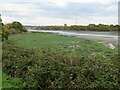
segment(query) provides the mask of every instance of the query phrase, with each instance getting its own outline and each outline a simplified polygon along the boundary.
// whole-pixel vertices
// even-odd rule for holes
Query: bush
[[[51,49],[47,50],[42,50],[28,49],[22,48],[18,46],[14,46],[14,43],[11,41],[7,41],[3,46],[3,71],[8,74],[9,74],[14,77],[18,77],[22,78],[23,86],[25,88],[38,88],[42,89],[51,88],[119,88],[118,85],[118,71],[119,67],[116,63],[120,60],[116,60],[119,58],[114,58],[114,56],[109,60],[102,55],[91,56],[85,57],[80,57],[75,55],[67,56],[61,54],[57,54],[52,52]],[[115,61],[117,62],[113,63],[115,59]]]
[[[4,25],[3,28],[4,31],[9,33],[10,35],[13,34],[19,33],[22,32],[27,32],[27,31],[20,22],[14,21],[14,22],[7,24]]]

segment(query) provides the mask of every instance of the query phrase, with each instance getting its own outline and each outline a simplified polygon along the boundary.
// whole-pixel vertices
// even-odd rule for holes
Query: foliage
[[[8,40],[8,36],[9,36],[8,32],[5,31],[2,25],[2,31],[1,29],[0,32],[1,30],[0,35],[0,40],[5,41],[3,40]],[[5,24],[1,24],[3,25]]]
[[[8,40],[8,36],[9,36],[8,32],[2,32],[2,41],[7,40]]]
[[[22,32],[26,32],[27,31],[20,22],[18,22],[14,21],[13,23],[5,24],[6,25],[3,24],[2,28],[2,32],[0,32],[0,33],[2,36],[2,41],[7,40],[8,40],[9,35],[18,33]]]
[[[7,24],[4,25],[3,28],[4,31],[9,33],[10,34],[14,34],[22,32],[26,32],[26,30],[20,22],[14,21],[14,22]]]
[[[23,25],[19,22],[14,21],[11,25],[12,25],[12,29],[13,28],[17,30],[17,29],[21,31],[19,32],[23,32],[24,30],[24,29]]]
[[[107,25],[101,24],[97,25],[93,24],[89,24],[88,26],[76,25],[67,26],[67,24],[64,24],[64,26],[42,26],[36,27],[36,29],[49,30],[70,30],[83,31],[118,31],[119,25]]]
[[[80,57],[76,55],[72,54],[68,56],[66,56],[63,54],[57,54],[56,52],[52,52],[52,49],[45,50],[27,49],[17,46],[16,47],[13,41],[6,41],[8,42],[4,42],[3,49],[3,71],[8,74],[14,77],[18,77],[22,78],[23,86],[25,88],[39,88],[41,89],[52,88],[96,88],[100,89],[101,88],[120,88],[118,84],[118,75],[119,65],[117,64],[119,60],[119,58],[115,57],[118,55],[112,55],[111,54],[112,58],[107,58],[103,55],[102,54],[98,55],[88,56],[86,57],[82,56]]]

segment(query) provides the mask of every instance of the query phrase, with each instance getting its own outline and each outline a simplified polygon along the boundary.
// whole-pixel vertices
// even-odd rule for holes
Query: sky
[[[79,25],[98,24],[109,24],[107,25],[115,24],[113,25],[118,24],[118,1],[120,0],[0,0],[0,12],[2,15],[3,24],[4,23],[9,23],[14,21],[18,21],[22,23],[24,25],[63,25],[65,24],[70,25]]]

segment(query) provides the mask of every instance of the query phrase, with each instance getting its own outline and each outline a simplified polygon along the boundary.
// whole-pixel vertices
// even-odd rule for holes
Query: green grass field
[[[27,33],[23,34],[18,34],[11,36],[10,36],[9,40],[14,40],[16,44],[26,48],[31,48],[38,49],[42,48],[45,49],[52,48],[57,50],[57,52],[60,52],[67,53],[67,54],[72,52],[73,53],[77,54],[81,56],[85,56],[90,55],[98,54],[102,53],[107,54],[113,54],[117,53],[117,50],[114,50],[109,48],[102,44],[95,42],[97,41],[93,41],[85,39],[84,39],[73,37],[62,36],[53,34],[43,33]]]

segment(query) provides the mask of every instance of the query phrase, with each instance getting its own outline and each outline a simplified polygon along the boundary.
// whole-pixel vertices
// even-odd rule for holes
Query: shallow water
[[[87,33],[83,34],[84,33],[79,33],[67,31],[60,31],[46,30],[29,30],[27,31],[36,32],[47,32],[59,34],[64,35],[68,35],[81,36],[90,36],[101,37],[105,37],[118,38],[118,36],[116,35],[111,35],[105,34],[107,35],[97,34],[91,34]]]
[[[111,43],[107,43],[109,44],[105,44],[107,46],[112,49],[113,49],[117,48]],[[98,43],[102,43],[103,44],[106,42],[96,42]]]
[[[113,49],[117,48],[111,43],[110,43],[106,45],[110,46],[109,47],[109,48]]]

